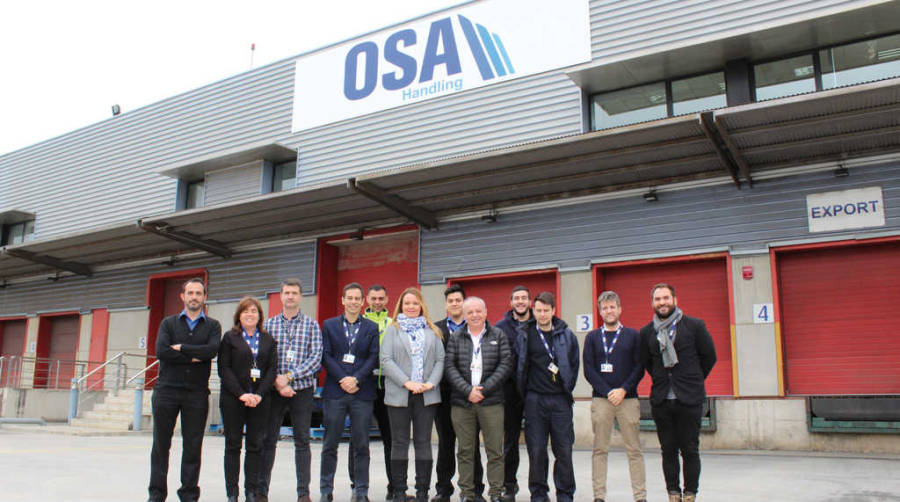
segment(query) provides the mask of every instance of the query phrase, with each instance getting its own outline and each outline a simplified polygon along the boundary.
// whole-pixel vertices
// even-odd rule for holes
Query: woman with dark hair
[[[380,354],[380,360],[385,378],[385,401],[388,411],[392,434],[391,463],[392,483],[394,490],[394,502],[406,502],[408,455],[411,423],[415,457],[415,485],[417,502],[427,502],[432,468],[431,431],[437,406],[441,400],[438,385],[443,375],[444,352],[441,330],[430,321],[422,294],[417,288],[407,288],[399,297],[394,313],[394,322],[385,329]]]
[[[260,302],[253,297],[244,297],[239,303],[234,315],[234,327],[226,333],[221,340],[217,363],[221,382],[220,403],[225,439],[224,470],[227,498],[228,502],[237,502],[239,488],[240,457],[243,431],[246,426],[246,448],[244,461],[245,495],[247,502],[255,502],[259,472],[259,460],[268,420],[270,402],[262,397],[267,396],[276,376],[277,362],[276,343],[272,336],[263,329],[262,310]]]

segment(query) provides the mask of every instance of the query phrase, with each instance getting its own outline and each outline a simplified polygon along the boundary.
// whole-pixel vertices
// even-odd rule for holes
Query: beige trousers
[[[606,499],[607,461],[609,446],[614,420],[618,421],[620,433],[624,442],[629,464],[629,468],[633,494],[635,500],[646,499],[645,467],[639,440],[640,408],[638,398],[626,398],[618,407],[614,406],[605,398],[594,398],[591,402],[591,417],[594,436],[592,456],[592,469],[593,491],[594,498]]]

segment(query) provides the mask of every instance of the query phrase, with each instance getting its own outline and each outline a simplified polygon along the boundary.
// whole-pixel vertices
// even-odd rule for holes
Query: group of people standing
[[[410,441],[413,445],[415,501],[427,502],[433,470],[431,435],[433,425],[438,434],[436,502],[449,502],[454,489],[451,480],[457,470],[460,502],[484,502],[483,474],[486,469],[490,502],[514,502],[518,488],[519,444],[523,423],[529,461],[528,486],[532,502],[550,501],[548,443],[554,455],[553,478],[558,502],[571,502],[575,494],[573,396],[581,359],[577,337],[556,314],[556,298],[547,291],[534,296],[522,285],[511,290],[509,311],[494,326],[489,323],[486,303],[453,284],[444,291],[447,317],[433,323],[420,290],[409,287],[400,294],[392,315],[387,311],[388,293],[382,285],[346,284],[341,292],[342,313],[320,324],[300,311],[301,281],[289,278],[281,283],[282,313],[263,321],[261,303],[249,296],[239,301],[231,329],[221,336],[221,324],[205,315],[206,287],[201,279],[191,279],[183,285],[184,312],[162,320],[155,346],[161,369],[153,395],[154,424],[149,501],[165,501],[169,451],[176,418],[180,413],[183,442],[180,500],[193,501],[199,498],[200,453],[208,409],[208,383],[212,359],[216,357],[221,383],[220,405],[225,435],[224,473],[228,502],[238,501],[241,440],[245,440],[244,491],[247,502],[267,502],[277,442],[285,415],[289,413],[293,429],[297,502],[310,502],[310,422],[318,371],[326,370],[322,396],[324,434],[320,465],[320,502],[332,502],[338,448],[349,415],[351,502],[369,502],[369,430],[374,416],[383,439],[388,502],[407,502]],[[702,320],[685,316],[678,308],[673,285],[659,284],[650,290],[654,319],[639,331],[620,325],[621,301],[613,291],[602,292],[597,302],[603,325],[588,334],[583,345],[584,374],[593,389],[591,420],[594,434],[592,473],[594,502],[606,499],[606,464],[611,431],[616,420],[626,447],[634,500],[646,501],[645,472],[639,437],[640,411],[636,390],[646,368],[652,379],[650,401],[662,452],[662,463],[670,502],[695,500],[700,473],[699,434],[705,396],[704,381],[715,363],[715,349]],[[479,439],[483,440],[487,467],[482,469]]]

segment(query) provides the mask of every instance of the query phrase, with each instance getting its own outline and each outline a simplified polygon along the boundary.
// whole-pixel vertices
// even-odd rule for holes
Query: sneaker
[[[682,502],[682,497],[680,492],[669,492],[669,502]]]
[[[682,499],[683,502],[695,502],[696,498],[696,494],[694,493],[688,492],[684,492]]]

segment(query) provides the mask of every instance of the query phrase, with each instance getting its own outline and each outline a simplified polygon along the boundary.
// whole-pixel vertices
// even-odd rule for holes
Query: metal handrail
[[[155,366],[159,364],[159,359],[158,359],[146,367],[139,371],[125,382],[125,386],[129,385],[135,380],[143,375],[148,371]]]
[[[117,354],[110,359],[106,361],[99,366],[95,368],[80,378],[73,380],[72,385],[73,387],[81,385],[85,380],[114,361],[120,360],[127,353],[123,351]]]

